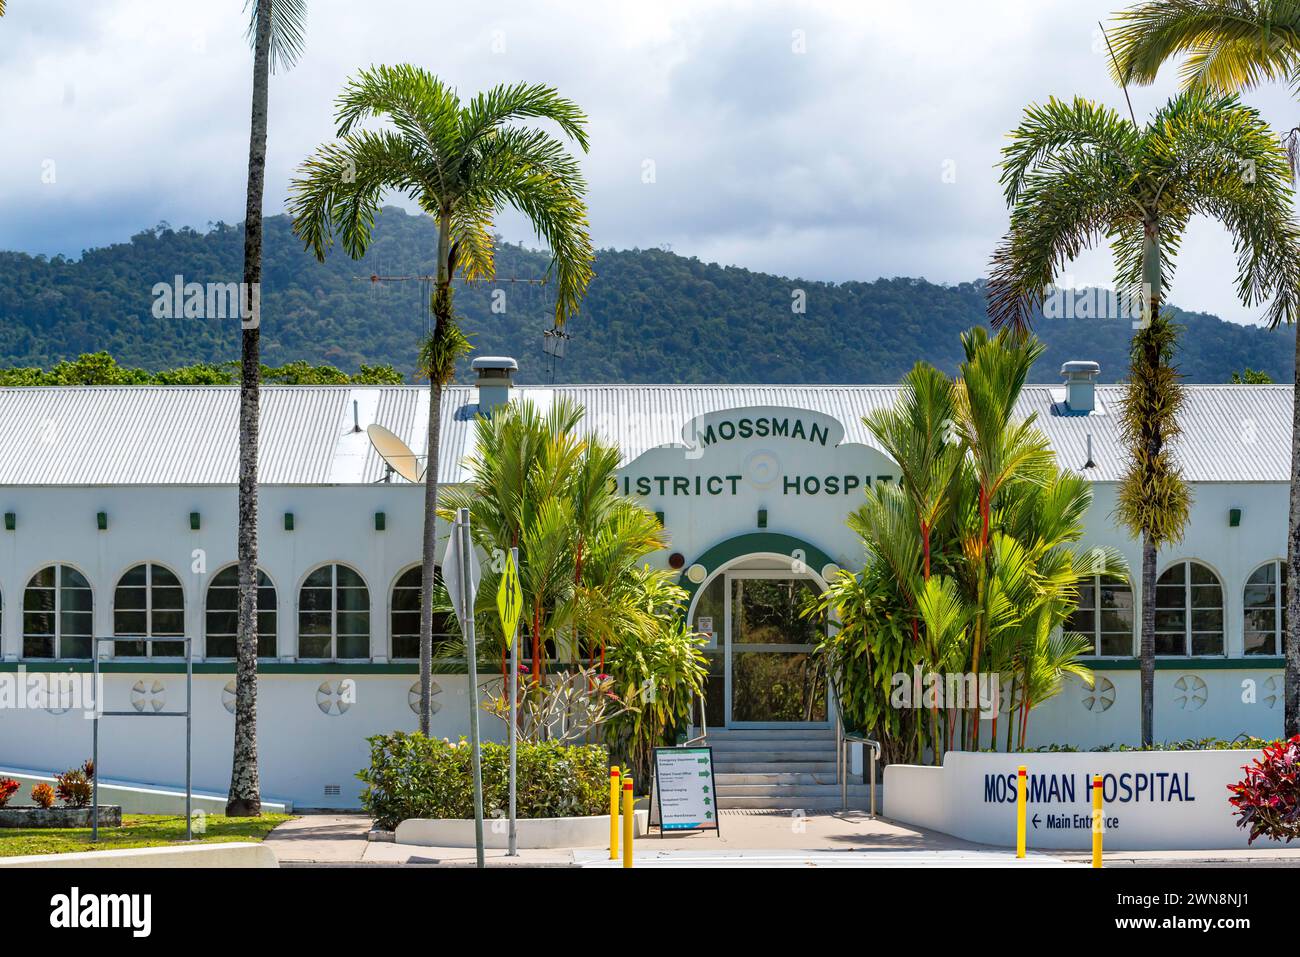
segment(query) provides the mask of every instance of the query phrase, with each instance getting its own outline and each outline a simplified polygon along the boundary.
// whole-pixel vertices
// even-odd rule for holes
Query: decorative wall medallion
[[[1098,713],[1109,710],[1114,703],[1116,694],[1115,686],[1111,680],[1103,676],[1095,676],[1093,688],[1089,688],[1085,685],[1082,699],[1083,707],[1091,712]]]
[[[1284,699],[1284,679],[1282,675],[1272,675],[1264,682],[1264,688],[1267,693],[1264,699],[1267,706],[1271,709],[1276,709]]]
[[[781,468],[780,461],[775,454],[767,450],[761,450],[751,453],[746,459],[744,465],[744,473],[755,488],[764,489],[771,487],[781,474]]]
[[[1208,688],[1206,683],[1199,675],[1181,675],[1176,681],[1174,686],[1176,690],[1175,698],[1182,710],[1198,710],[1204,706],[1208,699]]]
[[[137,681],[133,686],[130,693],[131,706],[139,713],[162,711],[166,704],[166,690],[164,682],[158,679]]]
[[[356,687],[353,679],[347,678],[333,681],[325,681],[318,687],[316,695],[316,703],[321,712],[327,715],[336,716],[347,712],[356,699]]]
[[[420,693],[420,685],[418,680],[408,689],[408,705],[413,713],[419,715]],[[442,704],[435,698],[443,690],[435,680],[431,685],[430,693],[431,699],[430,707],[431,713],[435,714],[439,712]]]
[[[230,714],[234,714],[236,709],[236,680],[232,679],[226,683],[223,689],[221,697],[221,702],[224,709]]]

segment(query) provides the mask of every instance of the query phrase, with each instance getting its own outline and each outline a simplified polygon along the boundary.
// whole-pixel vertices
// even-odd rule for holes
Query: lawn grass
[[[90,828],[44,829],[18,829],[0,828],[0,857],[162,846],[184,843],[185,815],[156,815],[126,814],[121,827],[101,827],[97,844],[90,841]],[[231,818],[209,814],[196,820],[194,828],[194,843],[215,843],[245,841],[261,842],[275,826],[291,819],[293,815],[265,814],[257,818]]]

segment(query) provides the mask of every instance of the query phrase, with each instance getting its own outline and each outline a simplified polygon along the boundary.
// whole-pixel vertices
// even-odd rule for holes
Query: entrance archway
[[[824,550],[808,542],[781,534],[753,534],[732,539],[714,546],[683,572],[682,583],[690,592],[687,619],[695,629],[709,635],[710,676],[705,700],[710,728],[829,728],[831,713],[827,681],[812,652],[826,632],[826,620],[804,616],[805,605],[824,590],[836,567]]]

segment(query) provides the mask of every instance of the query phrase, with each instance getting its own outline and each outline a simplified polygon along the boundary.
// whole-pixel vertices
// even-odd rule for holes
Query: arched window
[[[239,591],[239,570],[236,564],[219,571],[213,578],[208,588],[205,621],[206,658],[236,658],[237,652]],[[259,569],[257,574],[258,628],[258,656],[268,658],[277,655],[277,599],[275,587],[265,572]]]
[[[361,576],[350,567],[339,563],[319,567],[307,577],[300,591],[299,608],[299,638],[298,657],[305,659],[363,659],[369,657],[370,607],[368,590]]]
[[[1196,561],[1184,560],[1171,565],[1159,578],[1156,585],[1155,634],[1155,651],[1156,655],[1189,656],[1224,655],[1224,604],[1222,587],[1215,573],[1207,566]]]
[[[1079,581],[1079,604],[1064,626],[1065,630],[1079,632],[1092,640],[1092,654],[1100,656],[1133,656],[1134,612],[1133,592],[1128,583],[1094,576]]]
[[[422,566],[416,566],[401,574],[393,586],[390,617],[391,656],[395,659],[419,659]],[[436,653],[437,645],[452,637],[448,615],[435,610],[433,616],[433,641]],[[435,568],[435,583],[442,584],[441,571]]]
[[[1275,560],[1259,567],[1248,578],[1244,591],[1244,651],[1246,655],[1282,655],[1282,637],[1287,627],[1286,610],[1287,566],[1284,561]]]
[[[118,582],[114,598],[114,636],[120,639],[115,642],[116,655],[123,656],[175,657],[184,655],[184,643],[159,639],[184,638],[184,595],[180,582],[172,572],[163,566],[151,563],[142,563],[128,570]]]
[[[93,629],[93,593],[85,577],[74,568],[59,564],[42,568],[28,581],[23,600],[23,658],[90,658]]]

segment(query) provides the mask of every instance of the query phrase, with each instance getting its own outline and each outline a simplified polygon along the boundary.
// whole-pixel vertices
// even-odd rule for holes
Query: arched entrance
[[[812,652],[827,630],[824,618],[805,616],[804,609],[826,586],[826,578],[836,568],[824,551],[810,543],[779,534],[753,534],[730,540],[713,547],[683,571],[682,583],[691,593],[687,617],[695,629],[710,635],[706,651],[711,665],[705,704],[710,728],[828,728],[831,715],[827,681]]]

